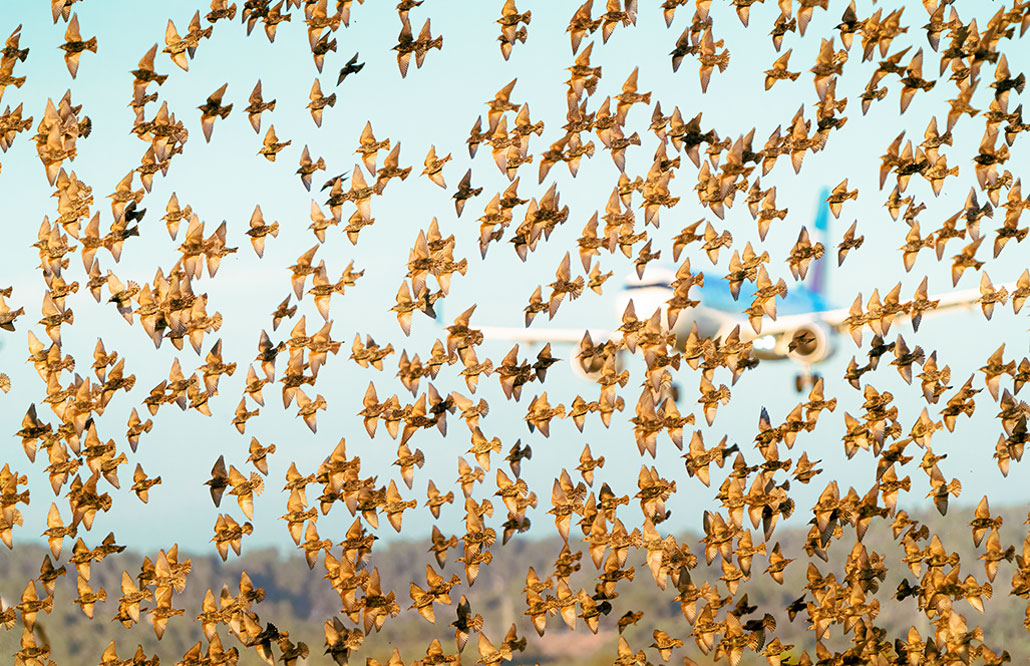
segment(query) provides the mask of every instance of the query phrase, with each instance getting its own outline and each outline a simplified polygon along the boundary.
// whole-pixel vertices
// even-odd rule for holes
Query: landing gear
[[[674,383],[670,383],[661,387],[659,391],[651,393],[657,405],[666,400],[671,400],[674,404],[678,404],[680,395],[680,389],[678,384]]]
[[[814,386],[815,384],[822,376],[817,373],[813,373],[807,370],[805,372],[795,375],[795,388],[797,393],[801,393],[807,388]]]

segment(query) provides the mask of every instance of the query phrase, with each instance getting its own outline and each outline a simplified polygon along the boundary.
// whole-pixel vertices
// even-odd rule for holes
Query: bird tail
[[[817,204],[817,211],[814,222],[816,241],[821,243],[828,248],[829,233],[829,204],[825,201],[830,195],[829,188],[823,187],[820,192]],[[826,291],[825,261],[820,260],[815,262],[812,268],[809,289],[823,299]]]

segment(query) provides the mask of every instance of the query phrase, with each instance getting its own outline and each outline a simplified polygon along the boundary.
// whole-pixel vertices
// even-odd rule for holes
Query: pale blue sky
[[[492,246],[486,262],[479,260],[477,218],[492,194],[508,186],[484,147],[473,161],[464,148],[469,129],[497,90],[518,76],[512,100],[529,103],[534,118],[545,121],[544,135],[530,142],[535,155],[563,136],[566,67],[573,64],[565,29],[573,4],[522,0],[520,9],[534,11],[528,38],[505,63],[497,47],[499,3],[429,1],[410,13],[416,31],[428,15],[445,45],[401,80],[392,50],[400,26],[391,4],[353,5],[351,26],[337,32],[338,52],[327,55],[321,86],[339,97],[317,130],[306,108],[314,70],[299,9],[270,46],[259,25],[248,40],[239,21],[216,23],[213,38],[202,42],[187,74],[159,53],[156,70],[170,77],[157,91],[191,132],[186,149],[143,202],[149,212],[117,265],[103,252],[100,264],[124,280],[151,281],[156,266],[170,267],[179,256],[160,219],[172,191],[213,229],[224,219],[239,253],[224,259],[216,280],[204,278],[194,285],[226,319],[221,332],[206,339],[204,352],[221,336],[226,359],[241,362],[236,376],[222,380],[211,418],[165,405],[123,472],[113,511],[96,519],[96,539],[112,530],[124,545],[201,547],[210,538],[218,512],[243,517],[230,496],[217,510],[202,484],[219,454],[243,470],[251,435],[276,446],[264,495],[256,500],[255,532],[243,546],[289,544],[279,489],[291,460],[309,474],[344,435],[366,474],[401,481],[391,462],[397,445],[382,430],[370,441],[355,414],[368,381],[374,379],[381,399],[401,391],[393,355],[384,373],[362,369],[346,358],[355,332],[424,355],[443,329],[419,314],[407,339],[390,311],[415,235],[437,216],[443,233],[457,235],[456,258],[469,258],[469,274],[455,279],[443,310],[446,321],[476,302],[475,325],[520,326],[524,304],[538,283],[547,283],[594,210],[602,208],[619,175],[602,145],[574,179],[558,165],[538,187],[535,163],[524,168],[520,196],[539,196],[555,181],[570,218],[522,264],[507,242]],[[310,198],[294,172],[303,145],[326,160],[329,172],[315,174],[315,191],[327,176],[353,170],[360,131],[369,119],[378,138],[402,142],[401,164],[415,167],[406,183],[394,181],[372,204],[374,222],[354,248],[337,228],[317,254],[335,278],[352,259],[366,276],[332,305],[333,333],[346,347],[321,370],[317,387],[330,404],[313,436],[291,410],[282,411],[277,385],[266,388],[266,405],[241,437],[230,423],[261,328],[271,329],[268,315],[290,290],[287,266],[316,241],[307,229]],[[942,122],[954,87],[945,79],[898,117],[898,85],[863,118],[857,98],[876,65],[861,59],[857,41],[836,94],[850,98],[847,125],[795,176],[785,158],[762,183],[778,188],[777,204],[791,211],[762,244],[773,256],[769,273],[790,279],[785,256],[802,224],[812,224],[818,191],[846,178],[861,194],[831,226],[831,245],[856,216],[867,243],[838,268],[828,265],[831,298],[841,304],[902,279],[906,297],[927,274],[932,292],[950,290],[950,261],[938,264],[928,251],[906,275],[897,249],[908,231],[881,207],[890,189],[877,190],[879,156],[902,128],[919,138],[932,113]],[[32,51],[14,74],[29,76],[23,89],[7,88],[2,105],[22,103],[38,124],[47,98],[58,100],[68,88],[94,126],[70,167],[92,188],[105,227],[110,221],[106,196],[148,147],[131,134],[131,69],[152,44],[162,42],[168,11],[182,33],[198,4],[92,0],[75,5],[84,38],[98,35],[99,52],[83,54],[77,80],[71,81],[59,49],[66,24],[52,25],[46,6],[9,2],[0,13],[0,37],[24,23],[21,45]],[[778,11],[774,5],[753,7],[747,33],[728,7],[713,7],[712,16],[733,57],[702,97],[693,59],[673,75],[667,55],[691,16],[684,8],[668,30],[654,2],[645,2],[635,29],[618,28],[605,47],[597,37],[592,59],[604,72],[591,110],[639,65],[639,91],[650,91],[668,115],[677,104],[686,119],[704,111],[703,124],[732,139],[756,126],[756,149],[779,123],[787,125],[801,103],[813,117],[811,74],[820,35],[828,37],[846,3],[832,2],[830,12],[817,12],[804,38],[789,34],[783,43],[801,77],[762,92],[763,72],[777,56],[766,34]],[[25,332],[37,318],[43,289],[32,244],[42,216],[57,212],[30,137],[22,134],[1,158],[0,195],[7,234],[3,284],[16,287],[10,304],[28,309],[15,334],[3,333],[0,365],[15,383],[0,405],[9,432],[14,432],[29,403],[41,401],[45,387],[28,364]],[[521,404],[505,404],[495,377],[481,382],[479,392],[493,407],[481,428],[509,448],[518,437],[535,450],[523,473],[542,501],[532,517],[536,534],[550,534],[550,483],[562,466],[573,471],[584,442],[609,460],[603,476],[618,493],[634,494],[639,461],[628,422],[642,376],[638,361],[624,395],[629,407],[608,431],[593,421],[581,435],[569,420],[552,424],[550,439],[529,433],[521,419],[540,385],[527,386]],[[102,438],[122,441],[127,415],[167,373],[176,356],[187,372],[204,362],[189,349],[154,348],[139,326],[129,327],[113,308],[81,291],[67,300],[76,320],[63,336],[84,375],[97,337],[125,357],[138,382],[130,395],[119,394],[97,424]],[[945,475],[963,479],[962,501],[974,504],[988,489],[994,502],[1023,501],[1026,472],[1016,463],[1005,480],[990,458],[1000,429],[992,418],[997,409],[984,392],[974,418],[934,441]],[[916,336],[904,325],[905,338],[950,364],[956,387],[1003,341],[1017,360],[1027,353],[1026,320],[1003,308],[989,325],[977,311],[928,319]],[[845,409],[857,414],[862,395],[838,380],[855,349],[846,337],[838,354],[820,369],[840,405],[785,455],[824,459],[826,472],[809,488],[794,485],[801,519],[831,476],[864,493],[873,482],[870,455],[845,463],[840,440]],[[756,460],[751,444],[763,404],[777,423],[795,405],[790,364],[766,363],[740,380],[712,428],[699,426],[712,443],[726,433]],[[971,159],[983,133],[981,120],[961,119],[948,157],[961,173],[936,200],[927,183],[914,179],[908,192],[926,203],[924,234],[961,208],[974,179]],[[696,203],[695,170],[686,160],[671,188],[681,203],[662,214],[655,247],[701,216],[732,232],[739,245],[758,236],[742,200],[720,222]],[[423,501],[429,477],[446,491],[469,444],[465,424],[453,417],[447,439],[427,430],[411,441],[427,455],[409,496]],[[678,451],[665,438],[659,447],[658,468],[679,482],[671,504],[674,527],[700,529],[701,508],[714,506],[712,491],[685,476]],[[621,255],[601,257],[602,268],[616,272],[605,293],[566,303],[550,326],[612,326],[617,282],[633,265]],[[30,466],[13,437],[0,458],[31,478],[32,502],[15,542],[37,539],[53,496],[43,472],[45,455]],[[905,428],[917,419],[923,402],[886,362],[872,377],[876,387],[894,392]],[[551,369],[545,386],[552,404],[596,396],[596,387],[575,377],[564,363]],[[645,175],[658,142],[647,130],[651,108],[633,108],[627,126],[641,133],[644,145],[627,151],[627,174]],[[215,123],[213,142],[205,145],[196,107],[225,82],[232,115]],[[244,234],[255,203],[282,228],[259,262]],[[996,283],[1016,279],[1026,264],[1027,249],[1013,244],[985,266]],[[257,78],[278,108],[264,115],[261,135],[254,134],[242,110]],[[450,195],[468,166],[484,192],[456,219]],[[445,170],[446,192],[419,175],[428,146],[455,157]],[[163,479],[144,508],[128,489],[136,461]],[[273,165],[257,155],[265,129],[273,123],[280,138],[294,141]],[[318,522],[322,535],[338,539],[352,519],[341,506]],[[336,72],[357,50],[367,67],[335,89]],[[926,77],[937,73],[922,30],[915,28],[895,41],[927,49]],[[414,536],[429,533],[431,516],[421,507],[405,516]],[[713,279],[725,272],[726,252],[717,268],[696,251],[691,262]],[[684,413],[694,405],[698,376],[692,372],[682,380]],[[453,367],[435,385],[468,394]],[[1026,159],[1020,139],[1007,166],[1017,176]],[[312,331],[321,320],[308,296],[300,306]],[[488,342],[479,353],[499,361],[510,345]],[[919,500],[929,487],[914,464],[912,499]],[[926,21],[921,4],[912,2],[904,19],[917,26]],[[449,506],[440,522],[456,530],[462,510]],[[1010,48],[1009,67],[1017,74],[1028,60]],[[985,79],[973,105],[985,109],[991,92]],[[85,281],[80,259],[74,256],[67,278]],[[475,497],[492,496],[493,469]],[[968,271],[958,288],[974,287],[979,276]],[[554,354],[566,360],[574,350],[556,345]],[[272,339],[289,334],[289,322]],[[393,535],[384,521],[380,537]]]

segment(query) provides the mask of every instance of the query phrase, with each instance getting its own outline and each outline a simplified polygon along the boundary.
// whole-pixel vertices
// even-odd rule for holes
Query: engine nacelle
[[[613,371],[617,375],[623,373],[625,361],[622,357],[623,351],[610,351],[600,354],[591,354],[585,357],[581,356],[581,350],[577,349],[570,353],[569,362],[574,375],[595,383],[605,372],[605,358],[611,358],[610,354],[614,354],[614,367],[609,366],[608,373]]]
[[[570,355],[569,361],[573,374],[581,378],[594,382],[600,377],[603,370],[603,362],[599,356],[593,356],[586,358],[581,358],[578,350],[574,350]]]
[[[809,322],[785,334],[783,338],[787,356],[791,360],[805,364],[814,364],[819,363],[832,356],[836,349],[835,337],[828,326],[820,322]]]

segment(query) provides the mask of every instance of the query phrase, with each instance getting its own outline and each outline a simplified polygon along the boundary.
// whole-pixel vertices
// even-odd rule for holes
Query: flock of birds
[[[640,456],[654,455],[661,436],[683,451],[687,476],[709,486],[711,465],[731,467],[716,496],[722,508],[704,512],[700,546],[661,531],[683,471],[641,466],[636,496],[617,496],[598,476],[606,462],[585,445],[577,468],[554,479],[548,510],[565,545],[551,570],[526,572],[524,615],[542,636],[556,614],[567,628],[634,625],[643,615],[630,609],[617,618],[618,585],[643,563],[661,591],[672,585],[686,621],[670,634],[655,628],[652,645],[631,647],[621,636],[614,665],[643,666],[693,641],[701,652],[736,665],[748,651],[778,664],[1003,664],[1011,655],[989,645],[970,611],[983,612],[999,572],[1012,579],[1001,591],[1030,598],[1030,535],[1020,548],[1003,541],[985,496],[970,527],[984,567],[980,576],[895,503],[915,485],[906,471],[915,459],[941,514],[962,486],[944,475],[931,438],[986,403],[983,387],[1001,411],[995,458],[1003,473],[1023,455],[1030,407],[1015,396],[1030,377],[1030,359],[1014,360],[1000,347],[977,373],[952,388],[949,365],[889,334],[893,323],[934,309],[924,282],[910,301],[898,289],[854,304],[849,324],[859,347],[866,327],[876,335],[862,363],[854,357],[844,378],[864,394],[863,414],[843,414],[845,454],[875,456],[877,477],[866,491],[827,483],[814,508],[803,561],[786,558],[774,538],[778,520],[795,512],[790,484],[809,484],[824,470],[804,452],[793,461],[782,456],[837,407],[822,378],[780,424],[762,412],[753,448],[684,431],[696,418],[673,399],[673,382],[700,382],[695,404],[710,426],[732,393],[714,374],[725,368],[735,380],[759,362],[738,331],[724,340],[669,334],[678,316],[696,305],[689,291],[706,277],[691,266],[691,251],[734,252],[727,276],[735,295],[746,281],[758,288],[746,313],[757,333],[790,287],[768,276],[769,253],[735,249],[731,233],[708,217],[682,228],[670,248],[653,247],[646,228],[683,201],[669,189],[674,175],[696,174],[697,205],[719,220],[738,197],[745,201],[762,237],[788,215],[761,181],[783,156],[800,173],[805,155],[824,150],[856,104],[836,94],[854,43],[863,60],[882,60],[858,99],[863,112],[889,96],[899,96],[901,111],[933,86],[956,86],[944,116],[931,118],[922,141],[899,135],[883,154],[879,184],[896,181],[885,206],[911,228],[901,252],[906,269],[925,248],[943,259],[949,239],[967,243],[953,259],[953,278],[983,268],[981,222],[1005,209],[994,239],[994,257],[1026,238],[1020,180],[1004,168],[1010,148],[1030,126],[1009,100],[1023,91],[1025,76],[1010,72],[1003,49],[1030,27],[1030,3],[1016,0],[980,27],[948,2],[925,0],[926,25],[906,24],[903,8],[859,16],[852,0],[810,68],[816,98],[757,148],[753,132],[731,138],[640,91],[635,70],[616,97],[596,98],[602,68],[591,64],[592,50],[637,22],[638,0],[585,1],[569,18],[568,113],[558,139],[533,156],[529,145],[545,128],[516,97],[514,81],[503,86],[476,120],[465,145],[471,158],[483,144],[511,186],[489,197],[467,170],[452,193],[457,216],[476,197],[487,199],[477,235],[484,259],[491,243],[508,241],[523,260],[571,217],[554,184],[537,196],[520,197],[519,182],[535,160],[539,184],[562,162],[575,177],[581,161],[605,150],[620,173],[602,214],[594,214],[545,291],[537,286],[525,311],[525,324],[606,283],[601,259],[621,251],[640,273],[663,253],[680,263],[667,307],[640,317],[629,307],[615,336],[571,349],[601,387],[597,398],[552,404],[543,390],[532,397],[524,418],[530,429],[548,437],[551,421],[599,419],[606,426],[627,408],[629,371],[620,368],[619,354],[640,355],[646,367],[631,420]],[[37,124],[19,105],[0,114],[0,148],[33,140],[57,205],[57,217],[43,219],[36,244],[47,289],[41,308],[30,315],[9,287],[0,296],[0,329],[20,332],[33,320],[45,333],[27,332],[29,356],[46,389],[16,432],[30,464],[42,453],[54,495],[44,533],[51,550],[17,602],[0,606],[0,625],[23,630],[16,665],[50,664],[50,648],[32,629],[56,603],[76,603],[87,617],[118,592],[90,586],[90,565],[123,550],[112,535],[87,546],[95,516],[111,508],[120,473],[154,425],[151,417],[172,404],[208,415],[221,378],[238,370],[211,338],[223,321],[197,286],[216,276],[222,258],[236,252],[224,222],[213,231],[173,194],[163,219],[182,256],[141,285],[110,270],[140,234],[150,186],[186,148],[191,133],[160,96],[168,64],[187,72],[193,54],[239,16],[249,33],[260,24],[272,42],[281,23],[304,23],[318,72],[350,20],[352,0],[213,1],[205,17],[198,10],[183,32],[173,23],[131,72],[133,132],[147,147],[140,163],[111,192],[111,219],[102,224],[91,186],[68,167],[92,126],[68,93],[46,105]],[[473,323],[474,306],[461,313],[429,350],[400,349],[357,335],[349,358],[362,367],[395,373],[414,398],[381,397],[371,383],[356,414],[372,438],[380,425],[396,441],[400,483],[411,490],[427,457],[413,439],[426,428],[446,432],[448,416],[464,420],[470,434],[469,460],[459,455],[455,492],[428,480],[426,501],[416,499],[338,444],[316,470],[288,469],[284,520],[296,546],[339,594],[342,613],[325,621],[324,653],[343,666],[365,638],[406,609],[455,628],[455,645],[434,639],[416,665],[458,664],[467,640],[476,633],[479,665],[514,660],[527,643],[514,624],[501,641],[489,639],[470,589],[495,548],[528,529],[538,497],[519,476],[532,448],[484,433],[488,403],[474,396],[478,382],[496,375],[509,402],[544,383],[555,358],[549,344],[528,358],[515,346],[498,363],[477,351],[485,336]],[[313,432],[328,401],[315,391],[320,371],[345,345],[332,337],[330,309],[365,273],[350,264],[337,279],[317,253],[328,235],[343,232],[355,245],[390,184],[412,176],[394,141],[376,136],[369,122],[356,143],[360,164],[325,183],[329,198],[310,207],[315,245],[288,267],[291,290],[262,331],[233,422],[242,435],[275,385]],[[317,651],[257,615],[264,592],[244,574],[236,589],[209,590],[200,610],[175,606],[191,569],[174,546],[123,575],[115,620],[129,627],[145,620],[160,639],[168,622],[199,622],[205,637],[177,662],[186,666],[235,664],[243,649],[290,666]],[[123,440],[102,417],[106,406],[135,387],[124,358],[98,338],[92,360],[76,360],[62,347],[62,334],[75,335],[71,300],[81,287],[159,345],[207,350],[204,364],[188,375],[178,360],[131,414]],[[382,517],[400,533],[404,514],[433,514],[453,502],[465,503],[465,533],[448,536],[434,525],[430,549],[442,570],[453,548],[466,576],[446,579],[431,565],[410,587],[410,604],[381,585],[378,568],[366,566]],[[406,335],[417,312],[430,315],[468,265],[435,220],[417,236],[392,310]],[[252,439],[247,460],[216,459],[208,485],[215,507],[232,494],[245,521],[220,513],[211,538],[222,559],[242,550],[275,447]],[[956,124],[986,123],[973,168],[977,182],[962,209],[924,237],[918,216],[925,206],[905,190],[918,175],[938,194],[959,172],[946,158]],[[885,555],[866,549],[862,537],[873,521],[888,522],[912,572],[892,597],[914,597],[932,629],[893,636],[876,624]],[[702,89],[729,66],[730,54],[710,13],[712,0],[663,0],[666,24],[694,11],[670,55],[673,70],[696,61]],[[788,566],[807,567],[807,586],[785,610],[813,629],[814,647],[784,645],[775,634],[775,619],[736,593],[750,577],[767,575],[782,584]],[[408,12],[427,12],[434,1],[402,0],[396,7],[401,28],[394,50],[402,77],[445,44],[426,19],[416,37]],[[198,106],[204,140],[243,111],[257,133],[275,107],[258,81],[242,111],[225,101],[225,84]],[[926,407],[911,428],[900,423],[893,395],[868,383],[882,357],[907,381],[919,379]],[[11,548],[28,501],[27,478],[8,462],[0,472],[0,538]],[[68,24],[62,49],[72,79],[98,49],[96,37],[85,38],[72,0],[52,0],[53,19]],[[771,34],[775,49],[804,35],[813,13],[827,11],[828,0],[781,0]],[[628,120],[635,107],[652,109],[646,129],[658,140],[653,164],[643,177],[626,174],[626,153],[643,142]],[[503,58],[529,38],[531,13],[505,0],[498,20]],[[30,55],[17,27],[0,53],[0,96],[27,83],[16,70]],[[1030,292],[1027,272],[1011,293],[982,273],[983,312],[1011,302],[1017,314]],[[786,260],[796,281],[828,251],[802,228]],[[246,233],[258,258],[282,230],[255,207]],[[355,516],[342,542],[318,533],[317,518],[335,508]],[[451,154],[431,148],[419,175],[446,189]],[[765,72],[765,88],[808,75],[791,69],[790,48]],[[315,80],[308,105],[316,126],[338,100]],[[307,190],[327,164],[304,147],[296,173]],[[144,504],[162,481],[136,464],[131,488]],[[143,650],[121,659],[112,640],[100,666],[156,665]],[[274,163],[289,144],[269,125],[258,154]],[[835,217],[859,195],[844,180],[827,199]],[[864,243],[856,220],[838,247],[838,263]],[[698,586],[691,577],[701,554],[723,576]],[[55,581],[62,575],[77,577],[77,599],[54,599]],[[926,47],[894,49],[893,40],[909,30],[926,33]],[[830,549],[850,549],[843,572],[821,571]],[[592,566],[597,573],[594,589],[574,589],[569,577]],[[339,71],[337,86],[363,71],[357,53]],[[444,391],[442,369],[454,366],[465,388]],[[310,297],[324,322],[312,326],[297,312]],[[851,644],[831,652],[824,639],[839,629]],[[746,27],[754,0],[730,2]],[[938,78],[925,78],[924,58],[939,58]],[[400,666],[413,656],[395,653],[385,663]],[[468,587],[455,604],[451,590]],[[570,261],[578,251],[584,274]],[[289,336],[274,333],[290,321]]]

